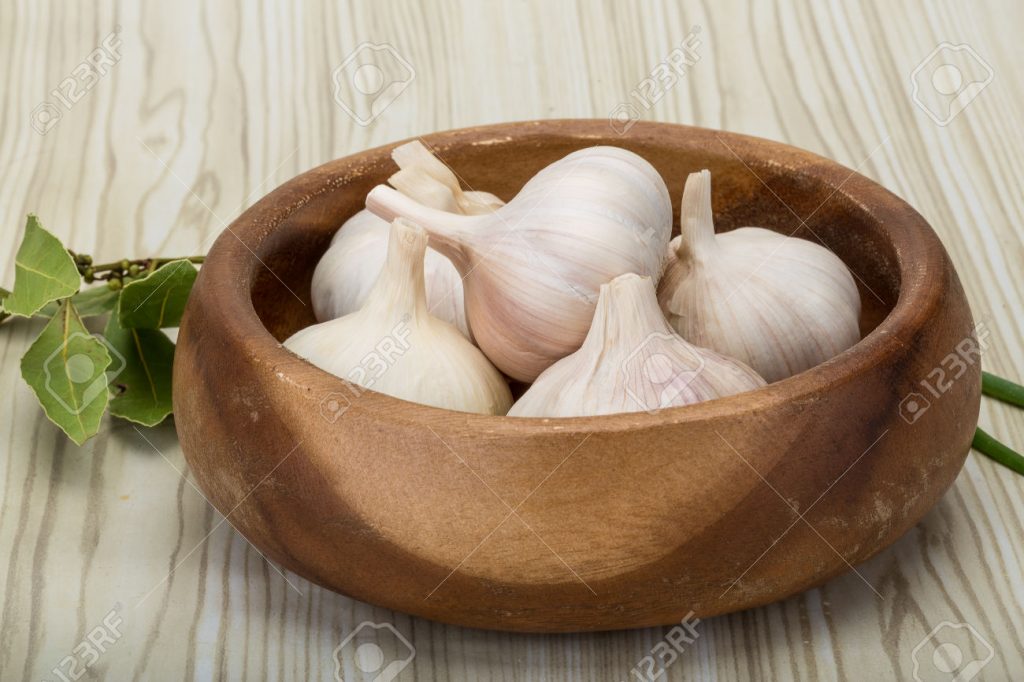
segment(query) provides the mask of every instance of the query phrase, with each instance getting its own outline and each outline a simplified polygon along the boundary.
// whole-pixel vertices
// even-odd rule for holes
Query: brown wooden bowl
[[[600,630],[676,623],[689,611],[708,616],[764,604],[820,584],[891,544],[923,516],[951,484],[967,455],[980,408],[980,368],[975,361],[956,381],[936,381],[934,371],[974,330],[962,288],[941,243],[920,215],[892,193],[847,168],[805,151],[762,139],[677,125],[639,122],[620,137],[601,119],[502,124],[435,134],[423,138],[471,186],[510,199],[533,173],[575,149],[598,144],[621,145],[646,157],[665,178],[677,209],[686,173],[708,167],[714,178],[714,208],[719,231],[754,224],[825,243],[847,263],[862,285],[864,340],[818,367],[754,392],[682,408],[587,418],[521,419],[465,414],[414,404],[371,391],[353,397],[343,382],[284,350],[279,341],[314,321],[309,295],[312,270],[336,228],[361,208],[367,191],[394,171],[389,145],[330,162],[285,183],[240,216],[216,242],[203,266],[181,327],[174,371],[174,406],[182,447],[199,484],[219,510],[266,556],[311,581],[367,602],[437,620],[478,627],[530,631]],[[921,387],[922,379],[938,386],[938,398]]]

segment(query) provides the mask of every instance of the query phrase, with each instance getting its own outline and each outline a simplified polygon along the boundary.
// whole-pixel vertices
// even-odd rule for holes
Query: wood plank
[[[1020,380],[1024,359],[1024,201],[1014,180],[1024,175],[1024,145],[1017,115],[1024,103],[1024,84],[1015,76],[1024,52],[1015,30],[1024,18],[1020,3],[784,2],[619,3],[471,2],[236,3],[67,3],[14,0],[0,5],[0,211],[2,284],[11,285],[16,241],[29,210],[75,248],[106,259],[157,253],[179,255],[204,252],[224,224],[278,183],[329,159],[422,132],[504,120],[607,116],[698,25],[700,61],[642,117],[734,130],[780,140],[824,154],[866,174],[908,200],[932,223],[954,260],[976,315],[991,333],[985,368]],[[574,636],[525,636],[463,629],[420,620],[331,594],[269,564],[211,508],[189,481],[172,427],[141,431],[118,421],[78,449],[48,424],[18,374],[18,362],[40,325],[18,322],[0,332],[0,472],[0,678],[59,680],[53,670],[116,606],[124,634],[89,670],[96,677],[113,679],[218,678],[333,679],[333,649],[363,621],[391,623],[417,650],[401,680],[630,679],[630,669],[665,636],[668,628]],[[697,641],[669,667],[666,679],[911,679],[916,645],[942,622],[969,623],[994,651],[980,679],[1011,679],[1024,672],[1024,554],[1024,480],[974,454],[953,488],[929,516],[892,548],[857,569],[881,600],[853,573],[779,604],[700,623]],[[364,41],[390,44],[415,68],[415,80],[373,124],[362,128],[332,98],[331,73]],[[969,44],[992,69],[995,79],[947,126],[939,126],[911,99],[911,72],[941,41]],[[119,25],[122,59],[43,136],[33,130],[28,113],[44,101],[61,106],[50,92]],[[989,400],[980,424],[1024,449],[1024,418]]]

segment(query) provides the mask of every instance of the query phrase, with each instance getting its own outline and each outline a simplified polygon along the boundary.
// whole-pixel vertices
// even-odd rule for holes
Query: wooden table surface
[[[975,312],[990,334],[985,368],[1021,380],[1024,369],[1024,199],[1017,180],[1024,175],[1021,3],[810,2],[586,2],[233,2],[66,3],[13,0],[0,4],[0,205],[2,285],[11,287],[15,248],[30,210],[71,246],[101,257],[202,254],[227,222],[279,183],[324,161],[418,133],[500,121],[555,117],[607,117],[617,108],[646,118],[720,128],[781,140],[826,155],[879,181],[914,205],[932,224],[952,256]],[[526,636],[451,627],[388,611],[325,591],[267,562],[194,488],[171,425],[143,431],[115,421],[83,447],[76,447],[47,422],[19,375],[18,360],[41,325],[19,321],[0,331],[0,679],[54,680],[88,664],[86,679],[334,679],[333,651],[365,621],[391,624],[416,650],[398,680],[634,679],[630,671],[665,636],[668,628],[569,636]],[[695,640],[661,679],[914,679],[949,679],[930,656],[935,644],[953,644],[981,666],[975,680],[1024,678],[1024,479],[974,453],[941,504],[894,546],[826,586],[764,608],[700,622]],[[394,87],[373,113],[350,100],[355,68],[371,58]],[[981,425],[1024,450],[1024,414],[986,400]],[[684,43],[700,58],[672,86],[642,84]],[[75,68],[99,48],[120,55],[99,79]],[[110,636],[95,648],[78,644],[97,632]],[[375,679],[350,670],[344,679]]]

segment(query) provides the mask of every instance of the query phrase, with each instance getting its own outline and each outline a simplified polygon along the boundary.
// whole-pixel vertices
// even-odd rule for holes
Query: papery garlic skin
[[[638,155],[618,147],[596,147],[579,150],[544,168],[507,204],[488,215],[465,217],[431,209],[386,186],[375,187],[367,197],[367,208],[382,218],[407,217],[426,227],[432,247],[450,258],[463,277],[467,315],[476,342],[498,368],[515,379],[530,382],[555,361],[578,349],[589,329],[600,286],[619,275],[632,272],[656,278],[660,276],[671,230],[671,204],[665,183],[655,169]]]
[[[545,370],[508,412],[509,417],[571,417],[655,410],[686,405],[756,389],[765,385],[765,381],[749,367],[708,349],[690,344],[670,328],[659,308],[653,283],[650,278],[627,273],[602,286],[592,326],[581,348]]]
[[[493,415],[505,414],[512,401],[508,384],[483,354],[452,325],[428,313],[424,281],[424,261],[428,236],[420,227],[397,219],[390,227],[386,261],[363,306],[354,313],[300,330],[283,343],[286,347],[320,368],[357,385],[410,401],[447,409]]]
[[[349,218],[335,234],[328,249],[315,268],[311,288],[311,297],[315,316],[320,321],[330,320],[356,311],[362,306],[383,265],[387,250],[389,223],[364,210]],[[402,169],[390,179],[398,182],[409,196],[426,205],[443,210],[469,215],[489,213],[504,204],[499,198],[487,192],[461,191],[456,175],[418,141],[414,141],[393,149],[392,156]],[[454,324],[467,338],[472,339],[466,317],[461,278],[449,259],[428,248],[425,265],[428,308],[434,316]]]
[[[401,170],[389,177],[389,182],[395,189],[425,205],[449,212],[467,215],[478,215],[490,213],[504,205],[502,200],[490,193],[477,191],[463,191],[455,173],[441,161],[418,139],[395,148],[392,152],[392,157]]]
[[[756,227],[745,227],[715,235],[711,206],[710,173],[705,170],[690,175],[686,182],[681,209],[681,235],[672,241],[664,277],[658,285],[658,299],[668,320],[678,333],[693,343],[710,348],[743,361],[771,382],[787,378],[836,356],[860,340],[859,321],[862,301],[850,271],[836,255],[819,244]]]

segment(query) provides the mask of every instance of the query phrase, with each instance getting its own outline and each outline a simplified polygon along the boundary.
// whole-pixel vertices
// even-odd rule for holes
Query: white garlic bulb
[[[709,170],[688,176],[681,205],[681,235],[672,241],[664,277],[658,285],[658,299],[670,323],[685,339],[743,361],[770,382],[786,378],[828,360],[858,342],[861,300],[851,273],[838,257],[822,246],[803,239],[788,237],[763,228],[743,227],[716,236],[713,224]]]
[[[384,220],[402,216],[423,225],[430,235],[431,246],[449,258],[463,277],[467,315],[476,343],[499,369],[517,380],[531,381],[557,360],[578,349],[589,328],[600,286],[621,274],[632,272],[659,278],[671,229],[672,210],[667,187],[657,171],[643,158],[622,148],[598,146],[577,151],[539,171],[510,202],[487,215],[461,216],[432,209],[386,186],[376,186],[367,197],[366,207]]]
[[[317,264],[311,284],[311,296],[314,314],[320,322],[351,314],[362,306],[382,267],[386,256],[389,224],[364,210],[353,216],[336,232],[328,249]],[[424,204],[438,209],[470,215],[491,212],[504,203],[491,193],[473,191],[463,192],[454,173],[438,159],[418,140],[393,149],[392,155],[401,170],[389,179],[400,190]],[[428,308],[434,316],[453,324],[468,338],[472,339],[466,319],[461,278],[449,260],[432,249],[427,249],[425,272]]]
[[[424,286],[424,259],[428,237],[421,227],[397,219],[390,227],[386,261],[363,306],[354,313],[300,330],[283,343],[286,347],[315,365],[352,383],[400,398],[441,408],[487,414],[504,414],[511,404],[511,393],[505,380],[480,351],[452,325],[429,314]]]
[[[765,381],[749,367],[713,351],[690,344],[671,329],[661,312],[651,278],[626,273],[602,286],[592,325],[581,348],[545,370],[509,411],[508,416],[531,417],[568,417],[654,410],[690,404],[752,390],[765,385]]]

